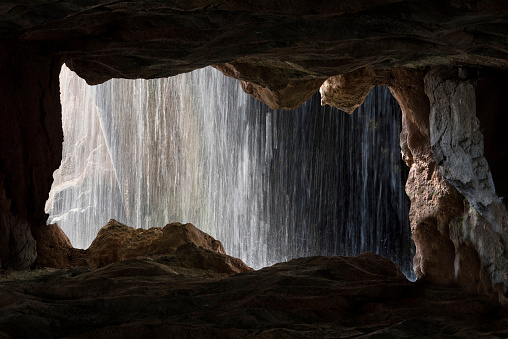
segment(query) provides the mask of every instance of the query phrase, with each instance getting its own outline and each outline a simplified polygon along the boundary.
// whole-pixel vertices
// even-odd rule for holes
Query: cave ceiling
[[[170,76],[213,64],[230,63],[226,74],[273,91],[284,89],[290,83],[308,80],[318,82],[334,75],[345,73],[367,66],[374,68],[411,67],[444,64],[461,64],[508,69],[508,2],[504,1],[324,1],[285,0],[241,1],[40,1],[3,2],[0,6],[0,34],[5,41],[16,41],[26,52],[58,58],[91,84],[98,84],[112,78],[154,78]]]

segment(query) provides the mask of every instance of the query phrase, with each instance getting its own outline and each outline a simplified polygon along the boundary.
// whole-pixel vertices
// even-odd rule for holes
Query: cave
[[[0,333],[16,337],[159,335],[176,336],[297,336],[378,335],[416,335],[424,326],[426,335],[505,335],[508,271],[506,252],[508,217],[504,199],[507,190],[504,122],[506,113],[508,4],[501,1],[447,2],[310,2],[297,0],[288,2],[174,1],[165,3],[123,2],[5,3],[1,7],[2,64],[1,92],[3,96],[0,153],[0,301]],[[59,75],[63,63],[93,86],[114,78],[165,78],[211,65],[225,75],[238,80],[243,91],[274,109],[296,109],[320,90],[321,103],[352,113],[363,102],[374,85],[387,86],[403,110],[400,143],[404,162],[410,167],[405,191],[411,202],[409,214],[412,235],[416,248],[412,265],[418,281],[408,282],[392,262],[367,252],[355,257],[304,257],[256,271],[225,253],[221,243],[188,224],[175,224],[142,233],[113,220],[105,227],[118,232],[109,240],[120,246],[128,239],[138,239],[142,243],[113,254],[101,247],[108,235],[99,233],[93,252],[73,248],[58,227],[46,224],[45,206],[56,170],[62,161],[62,128]],[[174,234],[193,239],[183,244]]]
[[[392,259],[410,279],[414,279],[412,264],[413,249],[408,216],[409,202],[404,188],[408,169],[400,155],[401,111],[387,87],[375,87],[353,114],[348,114],[330,106],[322,106],[319,92],[295,110],[274,110],[242,91],[237,81],[210,67],[171,78],[144,80],[116,79],[91,87],[65,66],[60,75],[60,85],[64,138],[62,163],[53,176],[54,180],[46,206],[49,224],[57,223],[75,248],[87,249],[109,219],[144,229],[174,221],[191,223],[220,241],[228,254],[240,259],[253,268],[258,269],[294,258],[318,255],[357,255],[367,250]]]

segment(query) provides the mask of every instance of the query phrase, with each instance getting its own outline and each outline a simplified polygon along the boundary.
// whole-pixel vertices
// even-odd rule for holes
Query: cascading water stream
[[[275,111],[244,93],[236,82],[210,67],[167,79],[147,80],[113,80],[91,87],[64,66],[61,77],[64,137],[62,166],[54,173],[55,180],[45,209],[50,215],[48,222],[57,222],[77,248],[87,248],[101,227],[111,218],[135,227],[161,227],[170,222],[190,222],[222,242],[228,254],[239,257],[255,269],[295,257],[313,255],[355,255],[368,250],[393,259],[409,277],[414,277],[411,267],[412,251],[408,217],[408,200],[404,192],[405,172],[399,149],[400,109],[386,88],[375,88],[356,112],[350,116],[334,108],[320,106],[318,93],[295,111]]]

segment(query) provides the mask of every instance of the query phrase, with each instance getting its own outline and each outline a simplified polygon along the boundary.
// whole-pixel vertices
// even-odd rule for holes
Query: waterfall
[[[401,160],[399,142],[401,123],[400,109],[386,87],[376,87],[352,116],[333,108],[320,106],[319,93],[294,111],[273,110],[244,93],[236,80],[228,78],[210,67],[170,78],[153,80],[113,80],[91,87],[64,66],[60,75],[64,136],[62,165],[54,174],[55,179],[46,208],[50,223],[57,222],[77,248],[87,248],[99,230],[111,217],[133,227],[161,227],[170,222],[190,222],[222,242],[228,254],[237,257],[256,269],[295,257],[314,255],[356,255],[364,251],[371,251],[392,259],[412,278],[412,245],[408,217],[408,201],[404,189],[407,171]]]

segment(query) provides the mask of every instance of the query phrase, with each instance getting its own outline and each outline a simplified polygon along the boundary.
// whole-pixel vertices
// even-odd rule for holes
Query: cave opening
[[[130,80],[116,79],[91,87],[64,66],[60,75],[64,139],[62,164],[54,175],[54,181],[46,207],[50,223],[58,223],[76,248],[87,248],[110,217],[135,228],[161,227],[170,222],[189,222],[222,242],[228,254],[240,258],[248,265],[256,269],[296,257],[319,255],[356,255],[368,250],[390,258],[413,280],[412,259],[414,252],[409,223],[409,200],[404,190],[408,170],[400,155],[399,136],[401,128],[401,114],[399,106],[386,87],[376,87],[352,116],[329,106],[321,106],[319,92],[294,111],[273,110],[243,92],[236,80],[226,77],[211,67],[170,78],[153,80]]]

